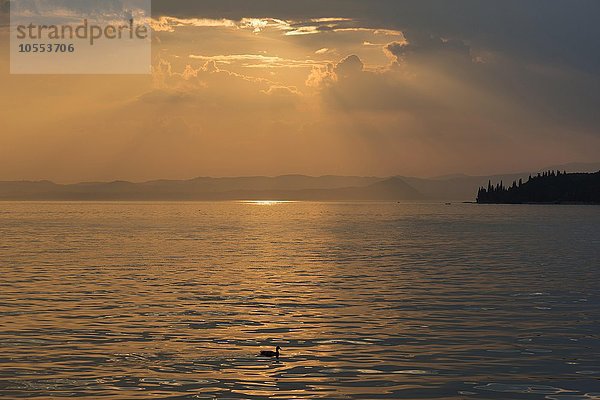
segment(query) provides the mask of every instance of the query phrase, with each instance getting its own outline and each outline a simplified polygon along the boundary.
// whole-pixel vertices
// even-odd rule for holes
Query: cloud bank
[[[4,163],[0,179],[49,178],[58,180],[183,178],[201,175],[273,175],[289,173],[371,175],[441,175],[460,171],[472,174],[525,170],[572,161],[596,161],[600,140],[600,118],[596,110],[600,100],[599,28],[594,19],[599,7],[597,2],[530,1],[526,2],[432,1],[343,0],[290,2],[260,0],[183,2],[155,0],[153,13],[154,49],[152,78],[94,77],[31,78],[26,80],[3,73],[1,82],[12,95],[1,99],[7,128],[0,137],[0,154]],[[38,117],[33,121],[22,118],[33,113]]]

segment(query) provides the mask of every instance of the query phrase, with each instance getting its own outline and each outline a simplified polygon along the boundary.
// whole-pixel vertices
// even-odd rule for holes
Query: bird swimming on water
[[[260,354],[258,355],[265,357],[275,357],[278,359],[279,359],[280,351],[281,347],[277,346],[275,351],[266,350],[260,351]]]

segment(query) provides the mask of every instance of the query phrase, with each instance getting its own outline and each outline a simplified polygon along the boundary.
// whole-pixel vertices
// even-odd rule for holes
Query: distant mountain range
[[[93,182],[63,185],[47,181],[36,181],[0,182],[0,200],[49,201],[211,201],[234,200],[283,200],[316,201],[453,201],[474,200],[479,188],[488,184],[490,180],[494,182],[502,181],[509,182],[525,179],[531,174],[550,169],[571,172],[595,172],[600,170],[600,163],[593,164],[573,164],[549,167],[538,171],[515,174],[484,176],[451,175],[433,178],[419,178],[398,176],[385,178],[373,177],[326,176],[314,177],[299,175],[288,175],[276,177],[213,178],[201,177],[189,180],[161,180],[138,183],[121,181],[109,182]]]

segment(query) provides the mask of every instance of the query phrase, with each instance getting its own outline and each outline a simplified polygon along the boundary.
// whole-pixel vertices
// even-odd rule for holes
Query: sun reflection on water
[[[254,200],[250,201],[243,201],[240,203],[245,204],[246,204],[262,206],[273,206],[283,204],[294,203],[293,201],[289,201],[271,200]]]
[[[329,203],[256,200],[231,202],[145,203],[2,203],[0,216],[0,398],[67,398],[71,396],[124,400],[152,398],[251,398],[338,399],[463,398],[592,399],[597,382],[599,310],[597,306],[599,212],[588,207],[515,207],[508,225],[506,207],[494,206],[484,209],[467,204],[449,208],[441,204]],[[282,348],[280,361],[257,357],[259,350]]]

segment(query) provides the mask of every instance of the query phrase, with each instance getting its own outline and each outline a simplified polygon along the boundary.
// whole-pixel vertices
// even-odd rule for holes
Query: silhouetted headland
[[[596,173],[569,173],[557,171],[548,171],[529,178],[527,182],[519,181],[514,181],[510,187],[505,187],[502,181],[494,186],[490,179],[487,188],[480,188],[477,197],[477,203],[482,204],[600,204],[600,171]]]

